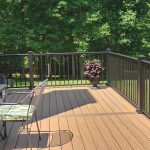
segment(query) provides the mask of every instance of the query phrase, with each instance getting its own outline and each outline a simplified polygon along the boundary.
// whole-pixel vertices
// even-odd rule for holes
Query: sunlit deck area
[[[145,115],[136,113],[136,108],[133,106],[126,100],[110,87],[101,87],[97,90],[93,90],[89,87],[85,86],[86,87],[73,87],[51,88],[46,88],[43,95],[43,98],[40,102],[38,108],[38,120],[40,125],[40,129],[42,138],[39,142],[38,138],[37,129],[34,119],[30,125],[32,131],[30,137],[31,142],[29,147],[28,137],[26,133],[21,130],[22,123],[7,123],[7,127],[8,137],[4,140],[0,142],[0,150],[11,150],[30,149],[30,146],[33,149],[60,150],[131,150],[150,150],[150,121]],[[21,99],[21,95],[17,95],[9,98],[10,103],[15,100]]]

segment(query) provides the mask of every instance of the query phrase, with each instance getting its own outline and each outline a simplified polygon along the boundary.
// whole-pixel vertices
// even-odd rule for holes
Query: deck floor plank
[[[66,113],[65,104],[64,106],[62,91],[64,91],[60,88],[58,92],[56,93],[57,103],[58,113],[62,114],[60,115],[65,115]],[[62,143],[64,140],[64,143],[66,139],[67,141],[67,138],[65,138],[65,132],[68,133],[65,131],[70,131],[69,128],[68,122],[67,118],[60,118],[59,121],[59,127],[62,134],[63,135],[59,137],[61,137],[60,139]],[[66,150],[70,149],[68,150],[73,150],[72,140],[70,140],[72,141],[67,144],[62,145],[62,150]]]
[[[70,99],[70,101],[73,109],[75,106],[75,109],[74,114],[77,115],[75,114],[79,115],[80,113],[81,117],[76,117],[76,119],[81,135],[83,142],[85,146],[86,150],[91,150],[91,149],[95,150],[96,148],[95,144],[92,137],[86,122],[83,116],[81,115],[84,114],[88,113],[88,110],[84,104],[84,103],[81,99],[80,93],[79,93],[77,89],[71,91],[69,91]]]
[[[134,116],[127,114],[125,115],[120,117],[121,120],[125,122],[125,125],[126,123],[128,127],[129,125],[132,132],[133,131],[137,130],[135,131],[139,133],[137,134],[140,134],[140,137],[138,138],[140,141],[144,139],[142,138],[141,140],[141,137],[146,136],[149,141],[150,134],[143,124],[141,124],[141,122],[136,118],[137,114],[134,115]],[[120,107],[119,103],[118,103],[117,102],[115,98],[114,101],[115,102],[118,104],[115,105],[119,104],[118,105],[118,107],[120,110],[121,112],[122,108],[121,110]],[[111,100],[110,94],[109,97]],[[148,146],[150,143],[147,144]],[[108,94],[110,93],[105,93]],[[145,145],[144,142],[143,144]],[[147,143],[147,141],[145,142]],[[133,130],[132,129],[133,127]]]
[[[54,139],[52,135],[55,133],[56,133],[60,131],[59,122],[59,118],[53,118],[54,117],[52,116],[57,116],[58,114],[57,101],[55,88],[53,89],[51,89],[50,92],[50,116],[51,118],[52,117],[51,119],[50,117],[50,145],[49,143],[50,149],[51,150],[62,150],[62,146],[61,148],[60,143],[61,139],[59,135],[57,138],[57,141],[52,140]]]
[[[124,137],[122,135],[116,128],[115,126],[111,121],[110,117],[108,115],[105,116],[101,115],[103,116],[95,117],[96,123],[98,123],[97,126],[100,127],[100,130],[103,129],[102,132],[103,136],[105,140],[105,141],[110,149],[127,149],[125,148],[131,149],[131,147]],[[109,114],[110,111],[111,113],[113,109],[110,107],[107,108],[108,103],[105,103],[105,97],[100,97],[103,99],[99,99],[101,94],[100,95],[97,91],[93,91],[93,93],[95,96],[95,98],[97,98],[99,103],[98,104],[98,105],[103,101],[101,109],[103,109],[102,112],[105,112],[107,114],[107,110]],[[101,113],[101,110],[96,107],[94,108],[98,110],[97,111]],[[120,141],[122,141],[125,143],[120,143]],[[108,119],[111,122],[107,122]],[[109,141],[107,140],[110,139]],[[111,109],[108,109],[109,108]],[[113,127],[115,128],[112,128]],[[117,131],[119,132],[116,132]]]
[[[72,118],[67,118],[69,128],[72,133],[73,131],[73,137],[72,141],[73,149],[76,150],[76,149],[81,150],[85,150],[84,143],[83,144],[83,139],[81,138],[81,134],[78,127],[76,119],[76,117]],[[65,90],[64,89],[62,93],[63,101],[67,117],[68,115],[72,115],[74,114],[72,106],[70,101],[68,92]]]
[[[132,134],[128,128],[128,127],[125,126],[117,116],[111,116],[112,119],[115,124],[118,128],[118,131],[119,129],[121,133],[122,131],[122,133],[126,138],[134,150],[144,150],[144,148],[139,142],[136,137]]]
[[[117,143],[120,145],[121,149],[130,149],[128,150],[132,149],[132,148],[125,138],[122,136],[121,132],[118,131],[118,129],[111,120],[109,116],[99,116],[99,120],[100,119],[102,123],[103,121],[105,125],[109,131],[112,135],[110,136],[113,136],[114,139],[116,139]],[[101,113],[102,112],[100,111],[105,112],[105,110],[102,111],[102,107],[100,110],[99,108],[97,109],[96,105],[93,105],[97,111]],[[91,97],[90,95],[86,94],[88,96],[87,99]],[[99,104],[98,102],[97,106]],[[92,95],[92,92],[91,93]]]
[[[58,132],[60,131],[59,123],[57,122],[59,122],[59,118],[51,118],[50,121],[50,129],[51,133],[50,131],[51,135],[57,133]],[[60,135],[56,140],[58,141],[53,141],[53,137],[51,136],[50,139],[50,150],[62,150],[61,146],[60,145],[60,140],[61,142]]]
[[[132,105],[125,99],[111,88],[108,88],[108,90],[110,93],[112,97],[110,98],[114,99],[118,100],[117,101],[121,103],[127,108],[129,112],[136,112],[136,108]],[[135,117],[132,117],[138,122],[139,122],[149,130],[150,130],[150,122],[149,121],[150,119],[146,117],[146,116],[142,114],[138,114],[136,113]]]
[[[128,125],[128,118],[124,115],[125,116],[121,116],[120,118],[120,116],[116,116],[116,117],[119,121],[123,123],[124,128],[129,128],[128,131],[129,132],[134,136],[137,142],[141,145],[142,145],[143,148],[145,146],[143,145],[145,141],[143,137],[141,135],[143,142],[141,142],[140,137],[138,132],[136,129],[137,132],[133,132],[127,124],[126,126],[126,122]],[[114,101],[114,99],[110,99],[107,94],[102,93],[102,89],[101,91],[98,92],[103,96],[103,99],[108,106],[112,108],[111,109],[115,112],[113,113],[117,112],[121,112],[121,109],[115,105],[113,101]],[[135,130],[134,124],[133,126],[132,124],[133,130]],[[125,123],[124,120],[127,119],[127,120]],[[123,121],[122,119],[124,117]]]
[[[40,120],[40,128],[42,140],[39,141],[39,146],[42,150],[44,148],[46,150],[50,150],[50,144],[49,146],[50,142],[50,117],[49,119],[50,113],[50,92],[51,92],[49,88],[47,87],[44,91],[43,100],[42,98],[43,103],[42,112],[42,118],[44,119]]]
[[[49,87],[44,90],[43,96],[39,104],[37,113],[42,139],[41,141],[38,140],[38,136],[36,123],[33,117],[32,122],[28,124],[31,129],[30,138],[32,150],[36,150],[40,149],[49,150],[100,150],[98,149],[107,150],[149,150],[150,144],[150,121],[147,117],[142,114],[136,114],[136,108],[132,105],[120,95],[116,91],[109,87],[103,87],[98,90],[93,90],[88,87],[69,87],[53,88]],[[30,149],[27,134],[19,130],[22,123],[7,123],[8,137],[5,141],[0,140],[0,149],[5,150],[17,150]],[[61,146],[66,137],[64,136],[66,132],[73,134],[73,138],[65,144]],[[21,99],[21,95],[16,95],[15,97],[11,96],[8,100],[10,102],[15,102],[12,100],[17,100]]]
[[[136,117],[134,117],[135,122],[131,122],[128,116],[130,115],[124,115],[122,116],[118,116],[118,117],[123,123],[128,129],[129,127],[129,130],[137,139],[140,144],[143,145],[144,148],[147,149],[148,149],[149,146],[150,148],[150,144],[149,137],[148,139],[146,135],[147,135],[146,131],[145,134],[143,128],[139,128],[136,126],[137,122]],[[110,99],[111,102],[112,104],[115,100],[116,99],[111,99],[112,98],[107,95],[110,93],[105,93],[105,97],[106,95],[108,99],[107,100],[108,103]],[[123,110],[118,106],[117,105],[117,103],[116,105],[119,110],[119,111]],[[116,110],[116,109],[117,108],[113,109]]]
[[[88,127],[90,131],[95,144],[98,150],[99,149],[108,149],[108,147],[104,139],[97,126],[96,125],[95,120],[92,118],[94,118],[93,116],[91,117],[92,116],[88,117],[89,116],[85,117],[85,119],[87,123]],[[94,103],[95,103],[94,99],[93,98],[89,98],[87,90],[79,90],[79,91],[81,98],[82,99],[83,99],[84,104],[87,108],[87,110],[90,111],[88,112],[93,114],[97,113],[97,111],[93,104]]]

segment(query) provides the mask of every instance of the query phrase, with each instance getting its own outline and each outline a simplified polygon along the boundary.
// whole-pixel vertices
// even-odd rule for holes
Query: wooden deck
[[[128,102],[111,88],[104,87],[98,90],[92,90],[88,87],[66,87],[64,88],[47,88],[44,93],[43,98],[40,102],[38,112],[38,118],[40,126],[42,137],[41,141],[38,140],[36,125],[34,119],[30,125],[31,129],[31,145],[32,149],[59,150],[150,150],[150,119],[141,114],[137,114],[135,108]],[[21,123],[7,123],[8,134],[8,138],[4,141],[0,141],[0,150],[13,150],[30,149],[26,132],[20,130]],[[9,100],[16,99],[20,99],[21,97],[14,96]]]

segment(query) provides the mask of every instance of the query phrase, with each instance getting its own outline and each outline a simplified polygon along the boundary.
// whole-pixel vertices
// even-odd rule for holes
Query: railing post
[[[28,52],[29,62],[29,80],[30,84],[29,89],[33,89],[34,88],[34,84],[33,71],[33,52],[31,51]]]
[[[109,86],[110,84],[110,63],[109,54],[111,51],[111,49],[109,48],[106,49],[107,55],[107,69],[106,67],[107,71],[107,81],[106,85]]]
[[[142,64],[142,60],[146,59],[145,58],[145,56],[143,55],[139,55],[138,60],[138,76],[137,87],[138,105],[137,111],[138,113],[142,113],[143,106],[144,96],[144,72]]]

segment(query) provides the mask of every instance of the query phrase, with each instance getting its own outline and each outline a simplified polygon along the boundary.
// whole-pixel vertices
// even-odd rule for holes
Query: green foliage
[[[58,52],[81,51],[97,51],[104,50],[109,47],[114,51],[126,54],[134,55],[138,55],[139,53],[147,55],[147,57],[150,52],[150,2],[146,0],[125,0],[121,1],[115,0],[68,0],[57,0],[53,1],[47,0],[0,0],[0,52],[5,53],[24,53],[30,50],[34,51],[35,53],[44,52]]]

